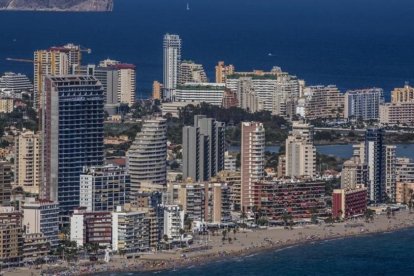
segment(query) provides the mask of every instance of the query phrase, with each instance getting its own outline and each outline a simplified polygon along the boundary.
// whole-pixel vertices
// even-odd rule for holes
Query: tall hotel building
[[[70,73],[73,66],[80,65],[81,61],[81,47],[76,45],[68,44],[60,47],[52,47],[46,50],[38,50],[34,52],[34,104],[36,108],[41,108],[43,100],[42,97],[43,85],[44,77],[51,75],[66,75]]]
[[[367,164],[368,168],[368,192],[369,200],[373,203],[382,203],[385,201],[386,193],[386,148],[384,145],[384,133],[383,129],[377,128],[366,129],[365,140],[365,150],[364,159]]]
[[[19,186],[26,192],[34,194],[38,194],[41,177],[41,162],[40,135],[35,133],[31,131],[27,131],[22,133],[15,137],[15,142],[14,177],[15,185]]]
[[[43,125],[42,135],[44,142],[42,148],[43,153],[42,162],[43,181],[41,191],[41,198],[59,202],[61,213],[65,217],[74,209],[79,206],[80,184],[80,177],[84,166],[91,166],[102,165],[104,161],[104,99],[102,86],[94,77],[74,75],[66,76],[46,76],[44,88],[45,98],[42,115]]]
[[[174,91],[177,87],[179,76],[179,71],[181,60],[181,40],[178,35],[170,34],[166,34],[164,37],[163,50],[164,48],[163,75],[163,81],[164,87],[163,100],[169,100],[173,99],[174,95]]]
[[[194,182],[201,181],[208,181],[219,172],[224,169],[225,147],[224,149],[225,139],[225,130],[224,123],[218,122],[211,118],[207,118],[203,115],[196,115],[194,118],[194,126],[185,126],[183,129],[183,178],[186,179],[190,177]]]
[[[355,120],[361,118],[364,120],[374,120],[379,118],[379,106],[383,99],[383,90],[379,88],[370,88],[372,89],[357,90],[353,90],[345,92],[345,100],[344,117],[347,118],[354,117]]]
[[[254,183],[264,178],[264,168],[265,162],[264,158],[265,146],[265,130],[262,123],[254,122],[242,122],[241,145],[241,208],[246,211],[251,209],[254,205]]]
[[[130,174],[131,182],[131,197],[143,189],[161,188],[166,185],[166,170],[167,148],[167,127],[166,120],[161,117],[143,121],[141,132],[137,133],[135,140],[131,146],[127,153],[127,157],[128,173]]]

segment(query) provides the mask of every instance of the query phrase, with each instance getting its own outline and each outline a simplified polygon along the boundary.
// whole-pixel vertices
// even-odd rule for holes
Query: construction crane
[[[27,59],[15,58],[6,58],[7,61],[19,62],[34,63],[34,60]]]

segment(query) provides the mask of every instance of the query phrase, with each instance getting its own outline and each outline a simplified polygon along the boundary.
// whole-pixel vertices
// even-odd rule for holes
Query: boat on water
[[[187,8],[186,8],[188,12],[190,9],[189,3],[187,3],[187,4]]]

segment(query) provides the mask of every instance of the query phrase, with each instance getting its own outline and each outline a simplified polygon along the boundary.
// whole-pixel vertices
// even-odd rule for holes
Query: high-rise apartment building
[[[296,113],[306,119],[311,120],[322,118],[343,118],[344,110],[344,95],[340,93],[339,89],[333,85],[329,85],[327,86],[309,86],[304,89],[304,96],[298,100],[298,104],[296,108]]]
[[[373,203],[384,203],[386,196],[386,170],[385,166],[386,162],[386,155],[384,143],[384,130],[379,128],[371,128],[366,130],[365,139],[365,149],[364,158],[366,163],[368,167],[368,192],[369,200]]]
[[[161,100],[162,98],[163,83],[162,85],[159,81],[154,81],[153,84],[152,98],[155,100]]]
[[[24,191],[30,193],[35,194],[39,194],[39,188],[41,180],[41,162],[40,135],[36,134],[32,131],[26,131],[21,133],[15,137],[15,148],[14,171],[14,181],[15,185],[22,187]]]
[[[164,100],[169,100],[173,99],[174,95],[174,91],[177,86],[179,77],[179,72],[181,60],[181,38],[177,35],[169,34],[164,35],[163,48],[164,53],[163,54],[164,61],[163,64],[163,76],[164,92],[163,94]]]
[[[76,45],[68,44],[60,47],[52,47],[46,50],[38,50],[34,52],[34,104],[36,108],[41,108],[43,103],[42,93],[43,91],[43,83],[45,76],[66,75],[70,73],[73,66],[79,66],[81,62],[81,47]]]
[[[179,72],[178,85],[183,85],[187,83],[207,83],[208,79],[202,64],[197,64],[192,61],[184,61],[180,63],[180,68]]]
[[[397,102],[387,103],[380,105],[379,111],[379,115],[380,123],[386,125],[399,125],[414,126],[414,101],[410,102]]]
[[[0,205],[0,268],[8,267],[19,266],[23,264],[23,249],[24,243],[22,223],[22,213],[14,209],[14,207],[4,207]]]
[[[175,96],[174,100],[178,102],[186,102],[189,104],[204,102],[212,105],[221,106],[223,102],[224,93],[226,89],[225,84],[209,83],[187,83],[184,85],[180,86],[179,85],[175,91]]]
[[[100,166],[84,167],[81,175],[80,176],[80,207],[85,207],[87,212],[102,211],[109,211],[111,212],[116,210],[116,206],[122,206],[126,203],[129,203],[130,183],[130,177],[127,173],[124,168],[111,165]]]
[[[12,168],[11,164],[5,161],[0,161],[0,206],[9,206],[10,204],[11,199],[12,183],[13,177]]]
[[[264,157],[265,147],[265,130],[262,123],[254,122],[242,122],[241,145],[241,208],[246,211],[251,209],[254,205],[254,191],[253,187],[254,183],[260,180],[264,177],[264,169],[265,161]]]
[[[216,83],[226,83],[227,77],[227,76],[232,75],[233,75],[235,71],[235,67],[232,65],[224,65],[226,64],[222,61],[219,61],[215,68],[215,79]]]
[[[408,158],[396,158],[396,173],[395,171],[396,177],[396,182],[401,182],[414,183],[414,161]]]
[[[50,76],[45,77],[44,89],[45,99],[43,106],[43,127],[42,134],[43,142],[42,169],[43,175],[42,179],[41,198],[53,201],[58,201],[63,216],[67,217],[71,211],[79,206],[80,184],[80,177],[84,166],[91,166],[102,165],[104,160],[104,98],[102,84],[92,76],[67,75],[54,77]]]
[[[414,102],[414,88],[412,87],[407,83],[406,83],[403,88],[396,88],[392,91],[391,96],[391,102],[394,103],[413,102]]]
[[[396,194],[396,164],[397,160],[396,151],[396,146],[394,145],[386,145],[384,151],[385,149],[385,185],[387,200],[390,202],[395,202]]]
[[[33,90],[33,85],[27,76],[19,73],[18,74],[11,72],[7,72],[1,77],[0,78],[0,91],[5,92],[17,93],[24,92],[29,92]]]
[[[166,120],[162,118],[153,118],[155,119],[144,120],[141,130],[136,136],[135,140],[127,152],[127,165],[131,180],[131,197],[135,195],[141,190],[163,188],[166,184],[166,170],[167,148],[167,127]]]
[[[379,107],[383,100],[383,90],[379,88],[370,88],[372,89],[352,90],[345,92],[344,117],[346,118],[350,118],[366,120],[375,120],[379,118]]]
[[[304,177],[308,177],[312,178],[316,176],[316,148],[313,143],[313,126],[305,123],[297,122],[293,122],[292,132],[291,132],[286,141],[286,156],[285,161],[286,167],[285,172],[286,176],[291,177],[295,177],[299,178]]]
[[[183,179],[191,178],[194,181],[208,181],[220,171],[224,169],[224,155],[225,151],[224,146],[224,136],[225,128],[224,123],[216,121],[203,115],[196,115],[194,118],[194,126],[185,126],[183,129]]]
[[[367,165],[361,162],[359,157],[354,156],[349,160],[345,161],[341,173],[341,189],[350,190],[355,189],[359,185],[367,186],[367,182],[368,172]]]

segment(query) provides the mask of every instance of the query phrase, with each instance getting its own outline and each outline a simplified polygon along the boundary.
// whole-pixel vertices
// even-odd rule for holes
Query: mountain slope
[[[0,0],[0,10],[30,10],[53,11],[112,11],[113,5],[113,0]]]

